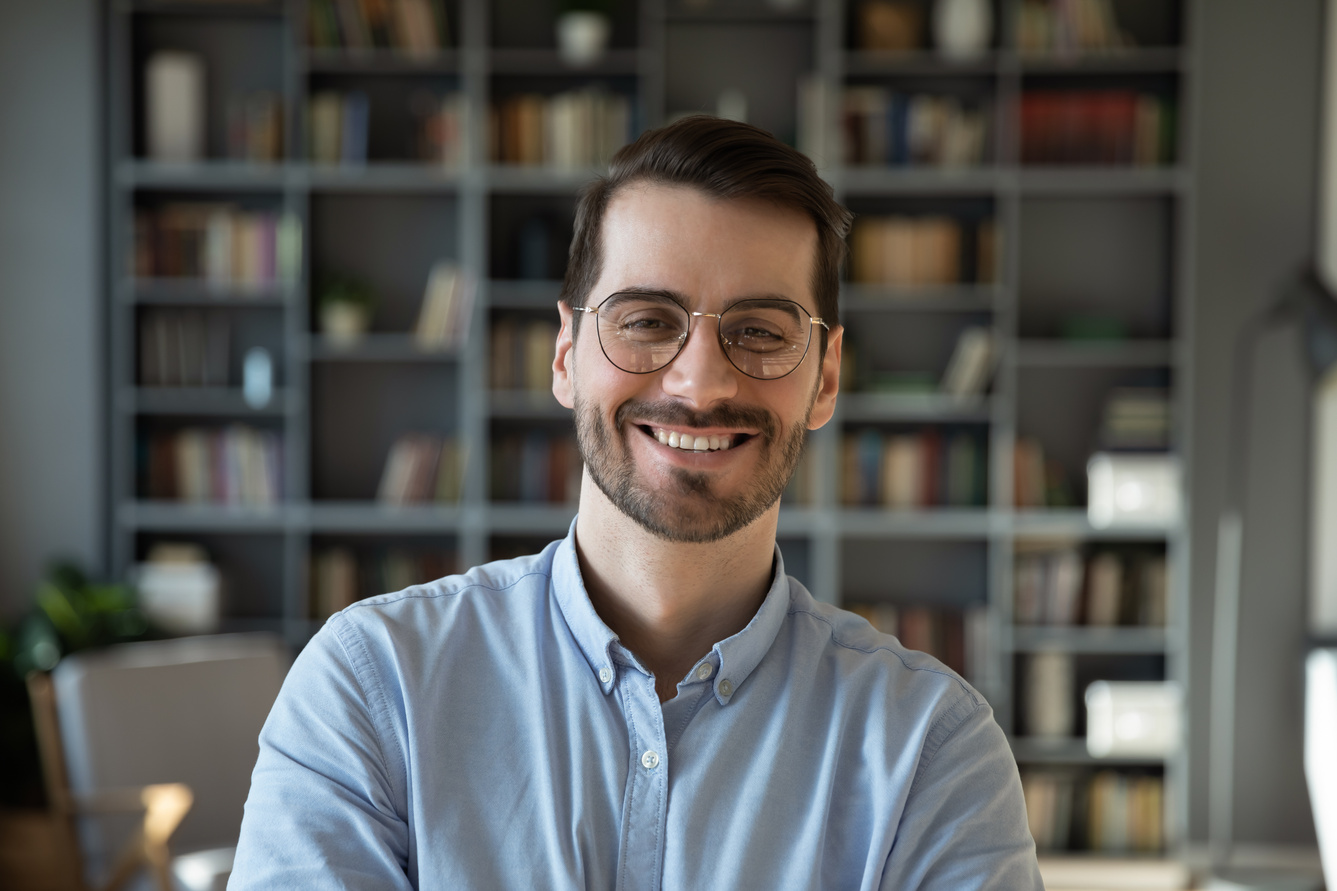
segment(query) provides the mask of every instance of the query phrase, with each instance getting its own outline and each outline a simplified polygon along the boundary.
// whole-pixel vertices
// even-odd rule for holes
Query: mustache
[[[670,401],[652,402],[637,400],[630,400],[621,405],[615,415],[615,425],[618,430],[622,430],[628,417],[634,415],[639,421],[693,427],[740,427],[757,429],[766,440],[774,440],[776,432],[776,422],[770,413],[758,407],[724,404],[704,412],[694,411],[679,403]]]

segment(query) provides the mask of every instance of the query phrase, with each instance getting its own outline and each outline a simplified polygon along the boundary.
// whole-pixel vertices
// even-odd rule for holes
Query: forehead
[[[602,236],[603,264],[595,299],[619,289],[650,287],[680,292],[694,304],[711,305],[748,296],[784,296],[813,309],[812,282],[817,244],[816,226],[807,214],[757,198],[715,198],[691,187],[640,183],[624,186],[611,200],[604,218]]]

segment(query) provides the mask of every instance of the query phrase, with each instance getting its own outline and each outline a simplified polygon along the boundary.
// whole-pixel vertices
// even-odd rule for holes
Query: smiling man
[[[806,432],[831,420],[837,393],[842,337],[835,300],[849,217],[805,157],[753,127],[709,118],[690,118],[642,137],[615,157],[609,176],[590,186],[579,204],[554,362],[554,394],[574,412],[585,473],[579,513],[567,537],[539,553],[362,602],[331,618],[298,659],[265,727],[230,888],[1011,889],[1041,888],[1015,764],[987,703],[957,675],[849,614],[819,603],[785,569],[775,540],[780,496],[801,455]]]

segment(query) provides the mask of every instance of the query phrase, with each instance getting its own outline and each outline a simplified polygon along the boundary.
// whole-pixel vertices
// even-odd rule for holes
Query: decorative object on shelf
[[[1092,456],[1088,463],[1088,516],[1093,526],[1104,529],[1112,526],[1145,524],[1167,526],[1177,522],[1180,512],[1180,469],[1177,457],[1167,453],[1132,454],[1100,452]]]
[[[183,635],[212,633],[218,630],[220,617],[221,577],[217,567],[210,562],[204,549],[197,544],[160,542],[151,547],[146,561],[136,566],[133,575],[141,609],[149,620],[171,634]]]
[[[322,290],[319,298],[321,333],[337,346],[351,346],[359,342],[370,326],[371,317],[376,301],[374,292],[369,285],[359,279],[348,277],[337,277],[330,280]]]
[[[1181,735],[1182,691],[1174,682],[1096,681],[1088,685],[1084,696],[1087,714],[1086,747],[1091,756],[1101,758],[1169,758],[1182,743]]]
[[[262,347],[253,347],[246,352],[243,360],[242,375],[242,383],[243,399],[250,408],[259,410],[268,406],[273,397],[273,362],[269,351]]]
[[[932,28],[935,46],[941,54],[953,58],[966,58],[979,55],[989,48],[993,31],[993,12],[991,0],[935,0],[932,19]]]
[[[149,158],[155,161],[170,162],[190,162],[205,158],[205,71],[203,58],[195,53],[163,49],[152,54],[146,64],[144,76],[146,141]]]
[[[566,0],[556,22],[556,34],[559,54],[563,62],[573,67],[586,67],[598,62],[604,56],[611,32],[610,16],[612,3],[607,0]]]

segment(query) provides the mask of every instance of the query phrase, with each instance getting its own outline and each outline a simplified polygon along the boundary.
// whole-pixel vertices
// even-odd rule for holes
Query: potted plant
[[[364,280],[348,276],[336,276],[330,278],[320,290],[319,303],[319,323],[322,334],[336,345],[347,346],[356,343],[366,332],[369,327],[375,303],[375,293]]]
[[[556,26],[556,33],[559,53],[564,62],[574,67],[588,66],[598,61],[606,50],[611,30],[611,16],[615,0],[561,0]]]

